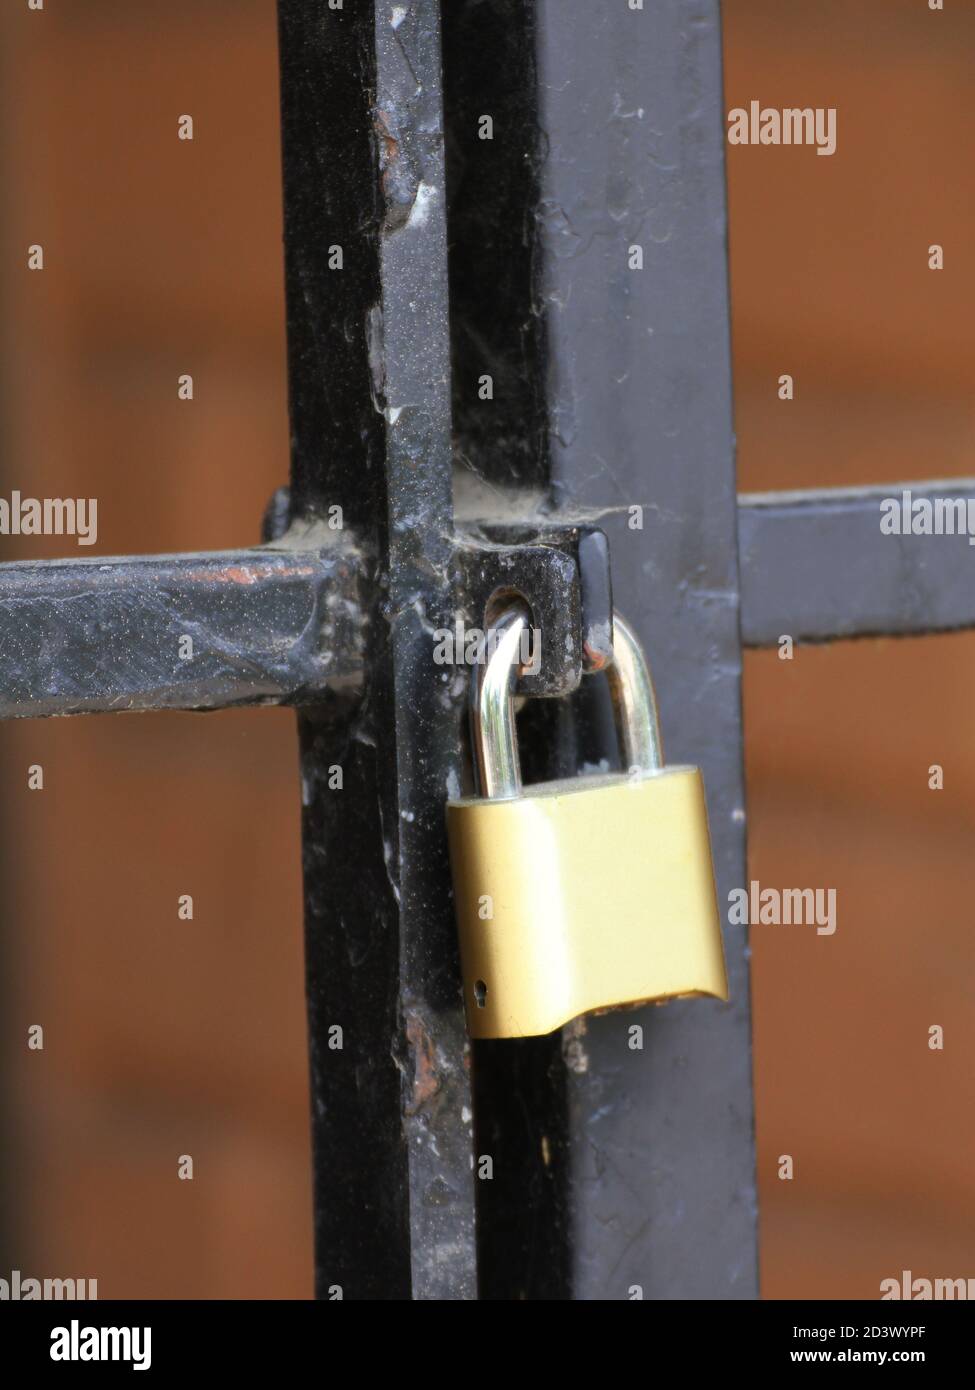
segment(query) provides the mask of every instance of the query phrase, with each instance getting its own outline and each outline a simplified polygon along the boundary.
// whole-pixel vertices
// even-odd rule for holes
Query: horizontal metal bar
[[[356,597],[357,565],[351,550],[295,550],[278,546],[230,552],[0,564],[0,718],[157,709],[200,709],[259,704],[299,704],[320,698],[330,682],[354,683],[361,674],[361,619]]]
[[[742,641],[749,647],[773,646],[786,633],[795,640],[826,641],[863,636],[914,635],[975,627],[975,551],[969,541],[967,516],[975,522],[975,478],[890,484],[875,488],[741,495],[738,505]]]

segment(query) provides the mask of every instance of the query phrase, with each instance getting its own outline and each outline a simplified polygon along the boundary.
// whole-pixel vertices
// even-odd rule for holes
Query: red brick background
[[[303,1296],[311,1291],[310,1194],[301,960],[297,761],[291,715],[266,711],[0,724],[0,1035],[3,1039],[8,1266],[40,1274],[98,1277],[100,1296]],[[273,0],[50,0],[39,14],[10,0],[0,16],[0,350],[0,490],[100,498],[98,554],[224,547],[253,542],[266,496],[287,477],[275,23]],[[835,886],[840,926],[831,939],[784,927],[754,931],[756,1073],[764,1288],[767,1297],[877,1297],[879,1279],[905,1268],[935,1276],[975,1276],[972,1025],[975,745],[969,728],[975,637],[800,648],[791,664],[768,652],[746,658],[750,872],[766,886]],[[731,257],[740,480],[751,491],[972,472],[972,98],[975,10],[958,2],[931,14],[923,0],[730,0],[725,7],[726,104],[837,106],[838,151],[827,159],[807,149],[730,149]],[[63,540],[2,540],[0,559],[68,553]],[[44,244],[44,273],[26,271],[26,246]],[[45,1051],[26,1051],[27,1026],[45,1024]],[[945,244],[946,270],[927,270],[927,246]],[[28,764],[44,765],[44,792],[26,791]],[[195,401],[177,401],[176,377],[193,373]],[[796,400],[776,399],[782,372],[796,376]],[[945,765],[945,791],[927,790],[927,767]],[[177,920],[177,896],[194,895],[194,921]],[[194,1155],[194,1182],[175,1179],[182,1153]],[[193,143],[175,138],[181,113],[195,119]],[[927,1049],[931,1023],[945,1027],[945,1051]],[[791,1184],[775,1177],[782,1153],[797,1164]]]
[[[0,725],[0,860],[5,884],[3,1026],[13,1124],[3,1183],[13,1200],[10,1264],[29,1272],[98,1277],[100,1295],[223,1297],[308,1296],[311,1289],[311,1209],[301,939],[298,770],[293,716],[280,709],[195,716],[168,714]],[[254,543],[265,501],[288,472],[276,35],[272,0],[195,3],[184,0],[50,0],[42,13],[7,3],[0,24],[3,168],[3,486],[36,495],[99,497],[98,554],[217,548]],[[63,539],[3,538],[2,558],[67,553]],[[45,271],[26,271],[26,245],[44,243]],[[25,1051],[26,1028],[45,1024],[44,1052]],[[27,792],[26,767],[44,765],[45,791]],[[193,114],[194,142],[176,139],[178,117]],[[194,375],[194,401],[177,399],[177,377]],[[194,896],[194,921],[177,920],[177,898]],[[177,1181],[177,1160],[193,1155],[194,1181]]]
[[[752,931],[755,1056],[763,1289],[767,1297],[878,1297],[880,1280],[908,1269],[931,1278],[975,1275],[975,1020],[975,946],[970,905],[975,891],[975,751],[970,714],[975,677],[975,634],[913,640],[856,642],[798,650],[791,664],[763,651],[746,657],[744,693],[751,876],[763,885],[836,888],[838,931],[820,938],[801,928],[761,926]],[[725,5],[726,105],[837,107],[837,153],[823,158],[808,148],[730,147],[728,161],[736,418],[740,488],[755,491],[972,475],[975,438],[975,355],[972,351],[975,103],[970,80],[975,50],[975,6],[948,2],[943,13],[929,11],[926,0],[729,0]],[[795,376],[795,400],[780,402],[776,383],[783,372]],[[945,246],[945,270],[928,270],[928,246]],[[928,767],[944,765],[944,791],[928,790]],[[794,1156],[795,1180],[778,1180],[778,1157]],[[928,1027],[944,1027],[944,1051],[928,1049]]]

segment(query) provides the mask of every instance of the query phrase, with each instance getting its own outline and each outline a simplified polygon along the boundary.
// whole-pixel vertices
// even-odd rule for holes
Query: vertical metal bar
[[[468,496],[477,515],[532,522],[532,508],[551,506],[553,493],[548,444],[549,422],[545,362],[545,314],[540,295],[538,226],[544,139],[539,127],[534,0],[461,0],[444,8],[444,69],[451,241],[450,270],[454,417],[457,451],[455,490],[459,507]],[[479,1041],[472,1047],[476,1151],[492,1158],[492,1179],[477,1184],[479,1297],[564,1299],[571,1294],[570,1225],[567,1152],[568,1096],[560,1035],[519,1040]],[[568,770],[576,744],[573,703],[531,701],[519,719],[523,769],[529,781]],[[479,384],[489,375],[492,398],[485,400]],[[534,517],[541,529],[552,517]]]
[[[470,488],[507,486],[541,494],[538,512],[589,516],[610,534],[616,596],[650,655],[670,759],[702,764],[707,782],[720,901],[744,876],[744,824],[739,689],[740,661],[726,260],[721,63],[717,0],[677,0],[640,7],[578,0],[499,0],[451,7],[445,18],[454,228],[465,227],[451,265],[453,313],[466,337],[455,346],[455,411]],[[742,1298],[757,1292],[747,949],[743,936],[727,934],[731,1005],[695,1001],[587,1020],[557,1039],[477,1045],[474,1062],[479,1147],[495,1155],[495,1178],[478,1192],[482,1292],[489,1297]],[[564,752],[599,739],[598,699],[592,686],[572,711],[557,706]],[[505,381],[516,363],[531,379],[493,410],[473,403],[477,377],[497,364]],[[512,402],[525,413],[527,446],[493,464],[483,443],[494,427],[504,439],[510,431]],[[494,114],[494,145],[479,149],[471,118],[477,111]],[[530,401],[542,400],[544,428],[536,439]],[[643,1028],[643,1050],[630,1048],[634,1023]],[[534,217],[518,200],[532,188]]]
[[[349,727],[312,712],[301,717],[308,989],[316,1184],[317,1289],[323,1297],[338,1284],[346,1297],[464,1298],[474,1296],[473,1183],[470,1159],[470,1100],[442,810],[450,788],[458,786],[464,688],[434,665],[431,629],[451,625],[451,460],[444,183],[438,3],[434,0],[346,4],[342,10],[280,0],[280,17],[289,355],[293,444],[292,511],[308,517],[337,504],[374,568],[377,598],[370,617],[364,710]]]
[[[488,515],[500,489],[531,489],[547,487],[545,382],[541,370],[545,320],[536,296],[535,224],[539,200],[539,152],[543,137],[538,125],[533,0],[453,0],[443,7],[444,74],[451,256],[450,271],[454,421],[461,463],[456,481],[458,509],[470,492],[478,516]],[[490,376],[490,402],[481,388],[485,375]]]
[[[537,6],[540,124],[548,137],[542,180],[541,277],[547,311],[550,448],[559,494],[578,508],[606,510],[618,599],[645,644],[659,692],[663,730],[670,760],[702,765],[708,790],[719,901],[745,878],[736,528],[725,229],[721,55],[718,0],[672,0],[669,4],[592,6],[584,0],[540,0]],[[626,1298],[637,1287],[645,1298],[741,1298],[756,1293],[754,1169],[747,947],[742,933],[725,931],[732,1003],[681,1002],[633,1016],[593,1018],[578,1037],[569,1078],[574,1296]],[[629,1028],[637,1020],[644,1028],[644,1051],[629,1050]]]

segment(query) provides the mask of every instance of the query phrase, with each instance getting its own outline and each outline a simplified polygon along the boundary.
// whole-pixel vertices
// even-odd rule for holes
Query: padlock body
[[[497,1038],[546,1034],[587,1011],[689,995],[728,997],[720,920],[715,893],[703,782],[698,768],[673,766],[635,776],[608,775],[529,785],[518,798],[499,800],[468,798],[447,803],[447,819],[468,1027],[472,1038]]]

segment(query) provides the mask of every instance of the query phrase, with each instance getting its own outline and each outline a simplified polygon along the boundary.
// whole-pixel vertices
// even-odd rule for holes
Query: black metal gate
[[[299,706],[319,1295],[352,1298],[749,1298],[757,1294],[747,940],[727,929],[731,1004],[675,1004],[643,1012],[644,1048],[628,1047],[629,1016],[596,1017],[549,1038],[468,1045],[461,1008],[443,810],[465,781],[464,681],[434,664],[431,634],[461,618],[477,626],[498,589],[522,592],[544,634],[542,692],[523,718],[526,755],[541,774],[613,753],[597,685],[582,679],[610,612],[608,537],[614,592],[651,656],[671,759],[701,764],[707,783],[720,901],[745,879],[739,680],[742,644],[975,626],[960,545],[923,560],[916,537],[879,544],[878,493],[735,498],[726,264],[721,62],[717,0],[402,0],[279,0],[293,476],[268,509],[263,546],[237,553],[0,565],[0,716],[270,704]],[[180,659],[180,634],[196,633],[194,660]]]

